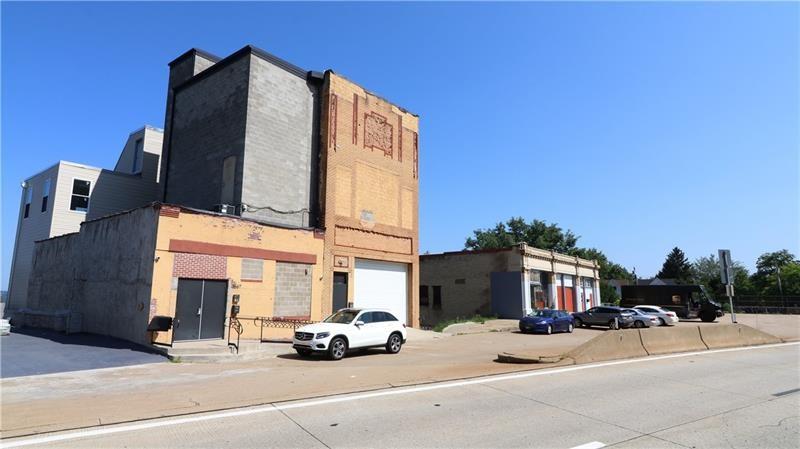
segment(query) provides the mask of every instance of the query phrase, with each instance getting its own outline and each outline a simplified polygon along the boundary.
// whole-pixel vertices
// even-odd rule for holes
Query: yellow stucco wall
[[[316,262],[313,266],[312,278],[310,319],[317,321],[323,319],[322,295],[324,239],[310,230],[286,229],[268,226],[236,218],[191,212],[182,210],[176,218],[174,212],[165,215],[164,210],[178,210],[169,206],[163,206],[158,225],[151,303],[151,315],[175,316],[177,293],[177,277],[173,276],[174,259],[178,251],[170,251],[170,244],[173,240],[204,242],[241,248],[311,254],[316,255]],[[273,316],[275,294],[276,260],[264,259],[262,282],[242,281],[242,257],[225,256],[228,285],[228,303],[226,309],[226,336],[232,296],[236,294],[240,295],[240,309],[239,320],[243,327],[242,339],[259,339],[261,327],[251,318],[265,316]],[[291,338],[291,329],[264,328],[264,338]],[[172,332],[158,332],[154,341],[168,344],[172,342]]]

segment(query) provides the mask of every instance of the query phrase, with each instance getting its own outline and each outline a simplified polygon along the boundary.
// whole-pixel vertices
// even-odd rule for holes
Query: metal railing
[[[229,318],[228,341],[228,346],[234,346],[238,355],[240,344],[240,338],[243,331],[243,327],[241,323],[236,316]],[[236,343],[231,343],[232,331],[236,331]]]
[[[318,322],[304,318],[288,317],[279,317],[241,316],[241,315],[234,318],[230,318],[229,325],[228,340],[228,344],[234,346],[238,352],[240,336],[243,332],[243,323],[252,322],[253,327],[258,327],[260,331],[260,342],[277,341],[275,340],[265,339],[264,332],[264,328],[290,329],[295,330],[300,327]],[[236,332],[236,343],[231,343],[232,331]]]

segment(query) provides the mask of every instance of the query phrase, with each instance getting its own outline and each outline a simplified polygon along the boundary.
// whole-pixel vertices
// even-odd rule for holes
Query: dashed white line
[[[655,356],[598,363],[493,376],[461,381],[453,381],[413,387],[398,388],[370,393],[343,395],[324,399],[292,402],[250,407],[227,411],[209,413],[185,417],[171,418],[99,428],[74,431],[46,436],[0,441],[0,449],[21,447],[84,438],[169,426],[250,415],[281,410],[303,408],[389,396],[399,395],[488,383],[505,381],[613,366],[639,363],[709,354],[774,348],[787,346],[800,345],[800,342],[785,343],[702,351]],[[591,446],[583,445],[576,447],[582,449],[600,448],[604,446]],[[602,443],[592,442],[587,445]]]
[[[587,443],[571,448],[572,449],[597,449],[602,448],[606,446],[604,443],[596,441]]]

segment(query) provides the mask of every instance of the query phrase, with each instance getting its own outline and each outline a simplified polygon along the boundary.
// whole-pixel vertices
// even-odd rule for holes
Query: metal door
[[[208,339],[223,338],[224,334],[224,326],[227,298],[227,281],[214,281],[204,280],[202,303],[202,309],[200,331],[200,339]]]
[[[334,272],[333,279],[333,311],[335,312],[340,309],[347,307],[348,277],[348,273]]]
[[[194,279],[179,279],[178,286],[176,311],[174,323],[173,340],[191,340],[200,338],[200,320],[202,308],[203,281]]]
[[[182,340],[208,339],[223,338],[224,334],[224,324],[227,299],[227,281],[187,279],[179,279],[175,320],[174,327],[173,340],[177,341]]]

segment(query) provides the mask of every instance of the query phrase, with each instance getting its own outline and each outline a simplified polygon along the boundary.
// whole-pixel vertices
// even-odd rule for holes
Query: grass
[[[483,316],[477,314],[473,316],[468,318],[464,318],[458,317],[454,319],[441,322],[434,326],[432,330],[436,332],[441,332],[447,327],[454,324],[462,323],[473,322],[481,324],[485,323],[487,320],[496,319],[496,316]]]

